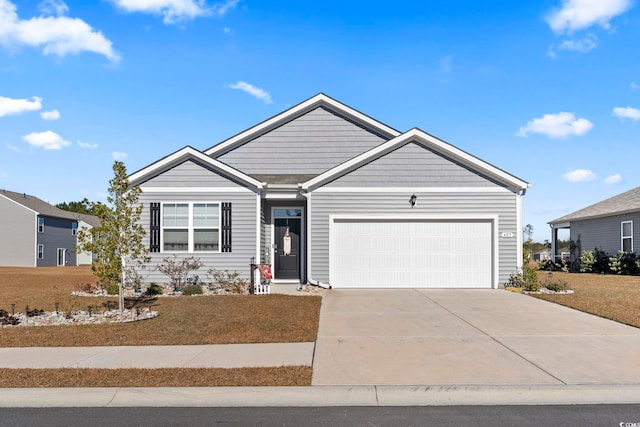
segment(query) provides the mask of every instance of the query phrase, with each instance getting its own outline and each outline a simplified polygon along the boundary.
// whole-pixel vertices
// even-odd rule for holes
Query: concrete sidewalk
[[[0,348],[0,368],[106,368],[110,369],[127,368],[229,368],[252,367],[306,366],[312,365],[315,343],[281,343],[161,346],[79,347],[39,347],[17,348]]]

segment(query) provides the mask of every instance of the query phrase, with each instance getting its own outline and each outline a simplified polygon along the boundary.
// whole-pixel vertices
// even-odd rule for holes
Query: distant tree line
[[[62,202],[54,206],[62,210],[73,212],[98,216],[104,206],[104,204],[100,202],[92,202],[87,199],[88,198],[84,198],[80,201]]]

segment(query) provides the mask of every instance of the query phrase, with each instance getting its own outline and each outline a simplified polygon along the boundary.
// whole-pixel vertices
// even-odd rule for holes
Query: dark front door
[[[296,280],[300,279],[300,244],[301,218],[274,218],[275,231],[274,236],[275,240],[274,253],[275,258],[274,275],[274,279],[292,280]]]

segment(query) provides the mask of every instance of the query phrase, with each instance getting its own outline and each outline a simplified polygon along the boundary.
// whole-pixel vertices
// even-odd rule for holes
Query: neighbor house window
[[[75,236],[77,235],[78,225],[78,224],[74,222],[71,227],[72,235]]]
[[[44,233],[44,230],[45,222],[44,218],[40,217],[38,219],[38,233]]]
[[[162,242],[163,251],[192,252],[214,252],[219,251],[220,245],[220,203],[197,202],[195,203],[163,203],[162,208]]]
[[[633,221],[626,221],[621,223],[621,250],[628,253],[633,252]]]
[[[37,258],[39,259],[43,259],[44,257],[44,245],[42,244],[38,244],[37,251]]]

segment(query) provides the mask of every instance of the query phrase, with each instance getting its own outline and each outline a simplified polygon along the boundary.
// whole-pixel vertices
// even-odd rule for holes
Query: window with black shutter
[[[150,252],[160,252],[160,203],[155,202],[150,204],[150,242],[149,244]]]

